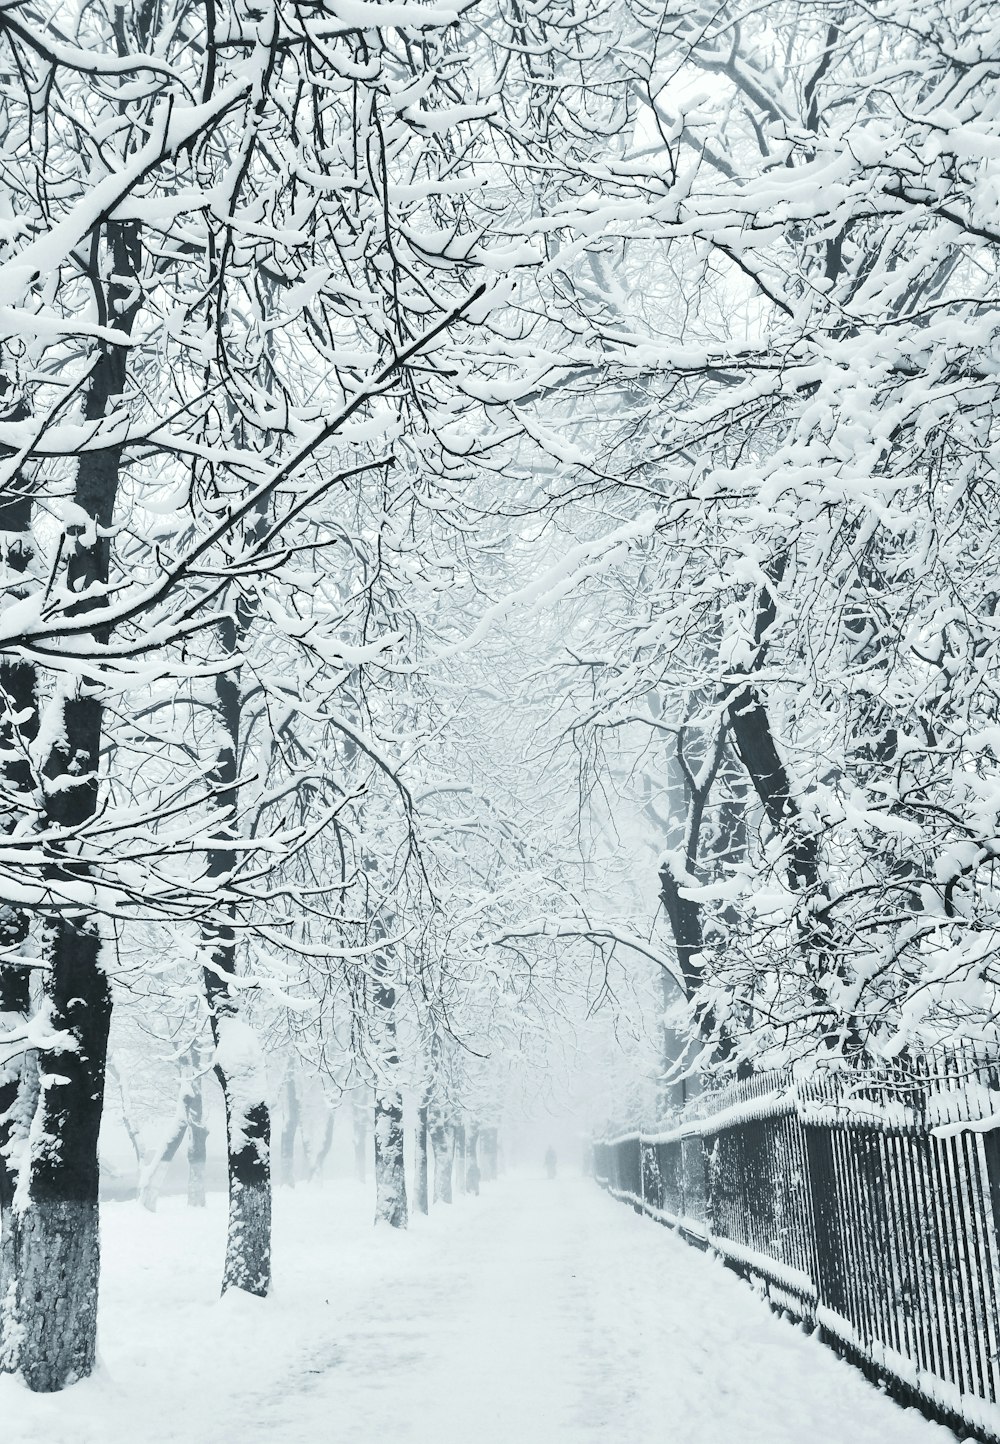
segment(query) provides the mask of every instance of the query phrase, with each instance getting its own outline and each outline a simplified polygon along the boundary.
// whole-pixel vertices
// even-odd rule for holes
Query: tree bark
[[[375,1093],[375,1144],[376,1222],[384,1222],[396,1228],[406,1228],[408,1221],[408,1212],[404,1162],[404,1141],[402,1097],[396,1079],[399,1063],[396,1038],[395,1007],[396,997],[395,988],[384,979],[385,962],[380,959],[374,989],[378,1053]]]
[[[162,1145],[143,1167],[139,1190],[139,1201],[148,1211],[155,1212],[158,1198],[165,1176],[187,1133],[187,1120],[183,1112],[178,1112]]]
[[[806,824],[787,769],[777,749],[765,704],[752,682],[748,681],[731,700],[729,706],[729,725],[739,757],[760,800],[769,824],[789,843],[788,872],[790,886],[797,892],[815,892],[821,886],[821,863],[819,839],[814,829]],[[759,595],[754,628],[755,658],[752,670],[757,671],[766,659],[769,643],[768,635],[776,620],[777,608],[771,590],[764,586]],[[785,561],[782,557],[772,568],[773,579],[776,585],[784,574]]]
[[[355,1179],[362,1184],[366,1183],[369,1134],[368,1129],[369,1117],[366,1100],[356,1091],[352,1103],[352,1130]]]
[[[0,1065],[0,1370],[4,1370],[7,1308],[9,1303],[12,1311],[11,1322],[16,1324],[16,1305],[17,1249],[15,1239],[17,1223],[13,1208],[17,1177],[17,1154],[22,1152],[28,1121],[24,1116],[26,1072],[26,1056],[23,1050]],[[0,1029],[11,1031],[26,1018],[27,1006],[19,1007],[22,997],[19,985],[11,986],[17,974],[11,969],[0,975]]]
[[[482,1182],[496,1181],[498,1174],[498,1130],[494,1127],[489,1127],[481,1130],[479,1141],[480,1170]]]
[[[16,1321],[16,1221],[13,1211],[18,1155],[22,1155],[28,1124],[37,1099],[37,1062],[28,1063],[23,1049],[12,1053],[0,1066],[0,1369],[5,1368],[5,1317],[9,1301]],[[7,658],[0,663],[0,791],[11,802],[0,817],[0,832],[9,837],[20,828],[27,808],[38,799],[28,750],[38,734],[38,704],[35,666]],[[31,491],[19,476],[9,483],[9,498],[0,505],[0,551],[7,604],[23,600],[31,590],[30,566],[35,552],[31,528]],[[22,950],[31,929],[27,910],[3,903],[0,907],[0,1027],[9,1032],[26,1020],[30,1009],[30,969],[22,964]],[[12,419],[24,419],[28,410],[23,401],[16,401],[10,412]],[[5,395],[12,384],[4,377],[0,390]],[[24,798],[24,808],[16,805],[17,798]]]
[[[427,1215],[429,1211],[428,1191],[428,1108],[426,1102],[418,1109],[418,1122],[415,1135],[415,1154],[414,1207],[417,1213]]]
[[[192,1207],[204,1207],[206,1203],[205,1174],[207,1135],[208,1131],[204,1119],[203,1061],[201,1045],[195,1041],[190,1050],[190,1073],[184,1092],[185,1115],[188,1129],[188,1171],[187,1204]]]
[[[697,901],[682,896],[680,890],[683,880],[679,883],[669,865],[663,864],[659,873],[661,900],[670,925],[686,996],[690,999],[697,991],[703,979],[702,968],[695,960],[703,948],[703,938],[700,907]]]
[[[295,1188],[295,1171],[294,1162],[295,1140],[300,1121],[300,1103],[294,1065],[290,1063],[285,1075],[284,1098],[284,1105],[280,1146],[280,1181],[283,1186]]]
[[[465,1131],[465,1150],[463,1176],[465,1191],[472,1191],[469,1180],[471,1170],[476,1169],[481,1179],[479,1160],[480,1129],[478,1124],[472,1122]],[[475,1191],[478,1192],[478,1182]]]
[[[202,1126],[189,1126],[187,1206],[202,1208],[206,1206],[206,1192],[205,1173],[207,1150],[207,1129]]]
[[[108,1079],[113,1082],[118,1092],[122,1122],[134,1151],[137,1167],[141,1171],[143,1160],[143,1152],[139,1130],[133,1120],[128,1090],[110,1054],[106,1065]]]
[[[454,1192],[464,1194],[465,1190],[466,1154],[466,1136],[464,1124],[454,1124],[453,1130],[454,1142]]]
[[[260,1297],[268,1295],[271,1279],[271,1237],[270,1118],[266,1102],[244,1107],[234,1095],[234,1090],[226,1085],[225,1093],[229,1158],[229,1220],[222,1292],[235,1288]],[[222,1070],[228,1084],[232,1077]]]
[[[434,1202],[451,1204],[453,1199],[453,1174],[455,1141],[453,1129],[440,1116],[433,1118],[430,1129],[430,1137],[434,1158]]]
[[[789,842],[788,870],[790,884],[796,892],[815,891],[821,883],[819,841],[815,832],[805,824],[785,766],[778,753],[765,707],[746,687],[733,701],[730,708],[731,726],[737,750],[772,827]]]
[[[35,1051],[27,1051],[18,1058],[17,1083],[10,1091],[10,1108],[4,1114],[5,1165],[0,1176],[0,1296],[0,1372],[12,1372],[18,1367],[20,1347],[19,1295],[20,1279],[20,1214],[14,1207],[19,1170],[26,1154],[29,1129],[38,1101],[38,1061]]]
[[[334,1128],[334,1112],[332,1108],[327,1107],[322,1136],[320,1140],[319,1147],[314,1150],[310,1148],[306,1150],[307,1177],[311,1181],[322,1178],[322,1170],[332,1144]]]
[[[241,1017],[241,994],[229,984],[237,973],[236,933],[231,921],[206,926],[204,936],[209,956],[203,975],[215,1050],[214,1070],[222,1088],[226,1112],[229,1214],[222,1293],[233,1287],[262,1297],[269,1291],[271,1275],[271,1179],[270,1156],[271,1125],[263,1059],[253,1032]],[[219,742],[210,776],[219,813],[217,844],[209,854],[208,875],[222,882],[233,874],[237,864],[236,839],[238,764],[242,716],[239,647],[249,628],[250,615],[244,602],[238,600],[234,615],[224,619],[217,627],[224,655],[234,660],[231,670],[216,675],[214,710]],[[265,517],[259,514],[254,526],[262,529]]]
[[[73,1039],[74,1048],[39,1051],[39,1097],[29,1141],[27,1194],[18,1215],[16,1327],[10,1329],[10,1344],[19,1350],[18,1364],[28,1386],[34,1391],[53,1392],[90,1374],[95,1362],[98,1283],[100,1261],[98,1202],[99,1185],[98,1142],[102,1111],[104,1075],[111,1010],[110,989],[100,961],[100,938],[93,924],[59,919],[47,926],[51,970],[46,988],[52,1029]]]
[[[42,940],[47,1020],[51,1034],[71,1044],[39,1050],[39,1096],[26,1159],[26,1187],[20,1188],[16,1327],[11,1329],[7,1353],[19,1347],[19,1366],[30,1389],[52,1392],[91,1373],[95,1357],[99,1263],[98,1154],[112,996],[101,957],[102,942],[97,917],[85,909],[65,907],[46,922]],[[54,744],[43,764],[46,824],[72,838],[97,812],[103,712],[98,674],[62,681],[51,705],[55,709]],[[77,465],[73,518],[64,528],[65,585],[81,599],[66,608],[68,615],[83,615],[104,603],[109,574],[110,538],[123,454],[118,445],[83,453]],[[107,222],[105,252],[97,232],[93,238],[91,277],[100,320],[127,337],[132,331],[143,295],[138,280],[138,230],[133,223]],[[88,422],[103,420],[126,388],[127,347],[101,342],[83,411]],[[54,884],[72,883],[76,891],[89,872],[69,845],[53,852],[48,874]],[[107,643],[108,628],[94,627],[92,640]]]
[[[685,739],[687,728],[681,728],[677,736],[677,764],[684,781],[686,808],[681,866],[665,861],[659,870],[660,898],[671,929],[681,978],[680,985],[686,1000],[694,1002],[705,978],[700,955],[705,941],[700,903],[682,895],[681,889],[698,876],[699,868],[731,859],[731,839],[725,836],[721,852],[717,849],[710,860],[703,857],[702,834],[708,801],[726,752],[726,730],[720,726],[714,738],[706,740],[700,767],[692,768]],[[689,1095],[688,1078],[682,1075],[675,1083],[668,1079],[683,1064],[692,1040],[679,1034],[665,1021],[677,980],[663,976],[663,1071],[659,1086],[658,1107],[662,1113],[672,1106],[683,1106]],[[716,1019],[712,1008],[696,1004],[694,1016],[698,1038],[708,1040],[716,1033]],[[719,1031],[715,1056],[719,1061],[726,1057],[732,1045],[726,1028]],[[726,811],[726,819],[735,820],[736,815]]]
[[[271,1213],[270,1114],[266,1100],[266,1079],[263,1059],[254,1033],[238,1014],[238,1005],[216,985],[214,996],[209,991],[213,1035],[216,1045],[214,1070],[222,1088],[226,1112],[229,1206],[226,1253],[221,1292],[234,1288],[262,1297],[268,1295],[271,1279]],[[225,937],[220,945],[229,953],[235,953],[235,939]],[[218,974],[212,971],[208,987],[218,983]],[[230,973],[235,970],[235,958],[231,959]]]

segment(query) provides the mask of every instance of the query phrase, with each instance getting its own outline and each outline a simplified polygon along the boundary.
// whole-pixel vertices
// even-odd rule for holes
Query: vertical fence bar
[[[847,1318],[846,1290],[844,1276],[845,1255],[840,1216],[837,1206],[833,1156],[833,1132],[823,1125],[809,1125],[805,1131],[807,1158],[815,1233],[818,1301],[838,1317]]]
[[[979,1363],[980,1394],[985,1400],[994,1398],[992,1366],[995,1359],[995,1346],[991,1340],[991,1302],[988,1296],[987,1276],[989,1265],[982,1200],[978,1185],[978,1158],[968,1132],[964,1130],[955,1141],[964,1211],[967,1223],[970,1276],[973,1298],[976,1340]]]
[[[986,1294],[986,1311],[988,1327],[990,1398],[993,1403],[1000,1402],[1000,1251],[994,1219],[985,1152],[985,1137],[978,1133],[969,1137],[969,1146],[976,1159],[977,1191],[982,1227],[982,1239],[984,1259],[983,1277]]]
[[[969,1262],[960,1191],[955,1173],[955,1160],[952,1137],[935,1138],[942,1188],[940,1208],[949,1253],[952,1261],[955,1340],[963,1391],[973,1394],[979,1393],[978,1362],[972,1340],[974,1320],[969,1273]],[[951,1076],[946,1073],[941,1093],[947,1122],[953,1121]]]
[[[904,1346],[895,1307],[895,1282],[892,1261],[888,1205],[880,1163],[878,1143],[879,1128],[866,1126],[855,1131],[863,1200],[861,1212],[865,1237],[865,1251],[869,1284],[871,1337],[883,1346],[902,1354]]]
[[[879,1137],[883,1174],[886,1183],[894,1293],[893,1304],[901,1337],[900,1352],[915,1359],[919,1370],[930,1371],[934,1367],[928,1351],[922,1311],[916,1307],[923,1293],[922,1280],[919,1270],[920,1241],[914,1230],[913,1191],[905,1157],[905,1139],[894,1133],[882,1132]]]
[[[832,1133],[835,1196],[839,1216],[841,1220],[844,1249],[844,1277],[847,1318],[858,1341],[866,1342],[865,1307],[863,1292],[864,1259],[861,1253],[856,1208],[856,1184],[852,1162],[850,1136],[844,1128],[837,1126]]]

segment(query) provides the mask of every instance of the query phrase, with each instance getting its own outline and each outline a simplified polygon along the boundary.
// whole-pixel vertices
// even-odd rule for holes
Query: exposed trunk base
[[[416,1132],[414,1192],[415,1198],[414,1206],[417,1213],[428,1215],[428,1111],[426,1107],[421,1107],[418,1114],[418,1126]]]
[[[431,1140],[434,1157],[434,1202],[451,1204],[453,1200],[452,1188],[455,1141],[452,1129],[444,1126],[431,1129]]]
[[[376,1095],[375,1118],[375,1139],[376,1223],[383,1222],[395,1228],[406,1228],[408,1221],[408,1213],[404,1165],[404,1143],[402,1101],[398,1094],[379,1090]]]
[[[11,1195],[8,1191],[0,1207],[0,1373],[15,1372],[19,1365],[21,1331],[18,1310],[18,1287],[19,1221],[13,1210]]]
[[[37,1097],[19,1169],[29,1171],[19,1178],[14,1233],[16,1291],[6,1299],[4,1367],[20,1370],[30,1390],[53,1393],[90,1374],[94,1368],[100,1257],[98,1192],[99,1188],[98,1139],[101,1121],[111,1000],[107,979],[100,963],[99,933],[58,919],[47,931],[44,951],[53,963],[45,985],[53,1027],[71,1034],[75,1047],[33,1054],[32,1071],[25,1076],[25,1109],[31,1097]],[[37,1094],[35,1090],[34,1058],[37,1062]]]
[[[28,1387],[35,1392],[55,1392],[89,1375],[94,1369],[96,1349],[96,1324],[100,1256],[98,1203],[94,1202],[35,1201],[21,1214],[14,1237],[20,1273],[15,1298],[5,1300],[4,1366],[9,1369],[19,1369]]]
[[[192,1207],[206,1207],[205,1175],[207,1128],[199,1126],[190,1126],[188,1154],[188,1173],[187,1204]]]
[[[270,1115],[266,1104],[258,1104],[241,1115],[242,1130],[237,1133],[238,1149],[233,1148],[233,1128],[230,1120],[229,1197],[229,1213],[226,1256],[222,1292],[235,1288],[259,1297],[268,1295],[271,1279],[271,1219],[272,1199],[269,1157],[270,1133]],[[227,1115],[231,1111],[227,1091]]]
[[[15,1221],[12,1208],[16,1179],[5,1152],[11,1141],[14,1128],[14,1115],[20,1083],[20,1069],[10,1068],[0,1088],[0,1369],[2,1369],[3,1341],[5,1337],[4,1319],[7,1309],[8,1294],[16,1279],[16,1256],[14,1236]]]
[[[5,1152],[0,1162],[0,1372],[12,1372],[18,1367],[19,1339],[17,1279],[20,1244],[19,1216],[13,1209],[18,1167],[24,1162],[23,1153],[30,1124],[38,1101],[39,1079],[37,1054],[29,1050],[22,1057],[16,1078],[10,1079],[4,1091],[9,1104],[5,1109],[1,1137]]]
[[[269,1184],[234,1182],[230,1186],[229,1223],[225,1266],[222,1293],[234,1288],[264,1298],[269,1292],[271,1277],[270,1242],[271,1228],[271,1190]]]
[[[322,1181],[322,1170],[332,1144],[334,1125],[334,1115],[331,1108],[327,1114],[324,1124],[324,1131],[318,1148],[314,1151],[306,1150],[307,1177],[310,1181],[317,1180]]]
[[[482,1129],[479,1140],[480,1172],[482,1181],[496,1181],[498,1174],[498,1132],[496,1128],[491,1127]]]
[[[187,1202],[191,1207],[204,1207],[206,1203],[205,1185],[206,1146],[208,1130],[204,1122],[203,1061],[201,1044],[195,1041],[190,1050],[190,1074],[182,1097],[189,1136],[187,1155],[188,1169]]]
[[[143,1168],[139,1186],[139,1199],[143,1207],[152,1212],[156,1211],[157,1201],[164,1181],[171,1164],[179,1149],[187,1130],[187,1122],[183,1116],[174,1121],[171,1132],[162,1145],[158,1153],[154,1154]]]
[[[352,1118],[355,1178],[362,1184],[366,1182],[366,1164],[368,1148],[368,1102],[355,1094],[352,1105]]]
[[[481,1137],[479,1125],[471,1125],[466,1132],[464,1166],[464,1189],[466,1193],[478,1197],[482,1175],[480,1166],[479,1157],[481,1145]]]
[[[455,1193],[465,1193],[467,1148],[466,1143],[466,1131],[464,1125],[456,1124],[453,1129],[454,1143],[454,1158],[453,1185]]]
[[[295,1188],[295,1138],[300,1126],[300,1105],[298,1083],[294,1070],[290,1067],[286,1074],[284,1093],[284,1116],[280,1144],[280,1183],[284,1186]]]

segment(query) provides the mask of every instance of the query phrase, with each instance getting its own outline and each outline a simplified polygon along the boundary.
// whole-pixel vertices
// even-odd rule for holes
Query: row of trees
[[[588,543],[610,512],[617,523],[574,637],[572,699],[583,774],[590,790],[614,787],[621,807],[645,816],[673,970],[667,995],[683,994],[680,1046],[670,1029],[674,1080],[705,1067],[906,1058],[958,1033],[996,1043],[997,682],[996,300],[999,229],[993,145],[999,90],[994,24],[982,8],[941,4],[722,5],[675,16],[636,7],[646,37],[635,87],[640,114],[626,172],[649,200],[643,226],[620,229],[615,261],[596,260],[585,293],[608,360],[562,407],[562,431],[596,459],[552,485],[562,523]]]
[[[583,58],[598,64],[602,108],[627,109],[626,88],[599,58],[613,41],[598,7],[544,17],[406,6],[142,0],[130,7],[99,3],[58,16],[27,2],[0,16],[0,139],[6,194],[1,240],[3,596],[0,611],[4,1062],[0,1186],[3,1208],[2,1361],[36,1389],[56,1389],[93,1368],[99,1265],[97,1156],[113,995],[118,988],[153,1012],[198,1075],[205,1049],[226,1101],[231,1216],[223,1285],[264,1294],[270,1279],[270,1120],[262,1039],[282,1013],[309,1063],[332,1076],[346,1051],[373,1084],[380,1214],[403,1222],[400,1057],[419,1040],[433,1111],[437,1057],[488,1027],[495,1043],[539,990],[518,964],[485,963],[482,945],[508,856],[526,848],[470,764],[450,771],[463,685],[447,666],[498,577],[504,462],[528,432],[510,399],[558,366],[540,343],[563,332],[575,308],[543,285],[546,209],[598,140],[564,121]],[[187,1091],[184,1122],[198,1137],[198,1096]],[[432,690],[427,667],[436,657],[448,680]]]

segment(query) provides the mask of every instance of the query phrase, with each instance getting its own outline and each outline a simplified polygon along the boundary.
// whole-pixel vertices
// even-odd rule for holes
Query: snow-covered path
[[[348,1184],[280,1195],[276,1207],[276,1293],[269,1301],[213,1298],[225,1224],[220,1199],[205,1215],[167,1199],[155,1217],[129,1203],[105,1208],[106,1277],[101,1317],[102,1374],[62,1396],[35,1398],[8,1379],[0,1383],[0,1411],[5,1437],[26,1444],[297,1444],[336,1440],[372,1444],[622,1444],[633,1439],[689,1444],[953,1444],[954,1435],[893,1404],[813,1339],[777,1319],[729,1272],[583,1181],[512,1177],[415,1223],[407,1235],[373,1231],[365,1191]]]

